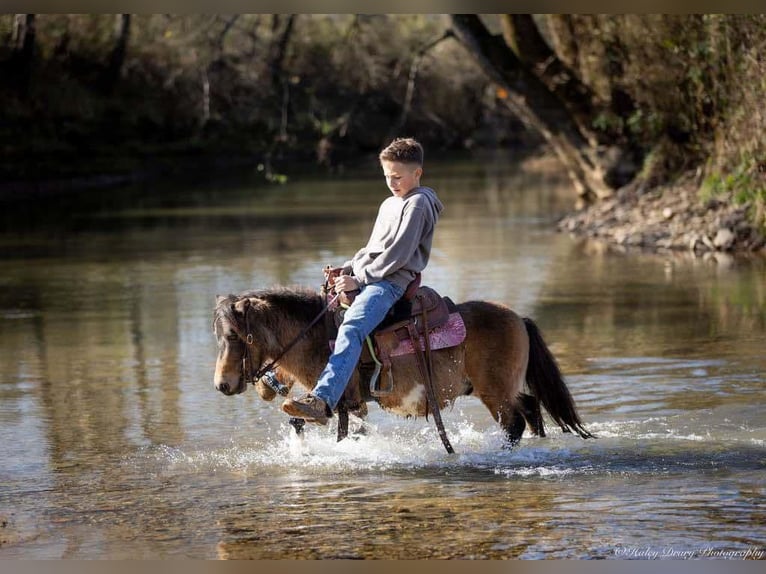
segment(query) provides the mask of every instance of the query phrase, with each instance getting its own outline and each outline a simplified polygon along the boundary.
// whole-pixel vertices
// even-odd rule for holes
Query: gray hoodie
[[[362,284],[366,285],[385,279],[398,285],[404,290],[414,278],[416,273],[421,272],[427,265],[430,254],[435,226],[443,209],[443,205],[434,191],[430,188],[421,186],[414,189],[402,198],[394,196],[388,198],[381,204],[368,244],[354,255],[353,259],[345,263],[344,268],[352,267],[355,278]]]

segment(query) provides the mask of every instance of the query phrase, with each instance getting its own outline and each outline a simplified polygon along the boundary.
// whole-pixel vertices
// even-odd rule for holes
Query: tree
[[[120,78],[126,57],[131,25],[131,14],[117,14],[115,24],[115,44],[111,52],[103,81],[105,92],[109,94],[113,92]]]
[[[530,69],[569,110],[580,131],[592,145],[596,145],[604,137],[593,129],[592,120],[596,106],[596,99],[592,90],[584,84],[573,70],[564,64],[546,42],[530,14],[505,14],[500,16],[504,40],[525,66]]]
[[[562,162],[578,193],[589,200],[611,196],[616,188],[629,182],[637,172],[636,157],[642,154],[621,132],[598,132],[593,129],[594,118],[605,106],[596,100],[591,90],[557,57],[544,40],[532,18],[525,15],[502,15],[503,35],[493,35],[476,14],[452,14],[451,21],[456,35],[466,47],[489,77],[503,90],[505,103],[522,121],[527,127],[540,133]]]
[[[417,76],[424,56],[441,42],[454,36],[452,30],[447,30],[437,38],[427,43],[416,52],[410,64],[406,90],[404,99],[398,119],[392,126],[386,141],[393,139],[402,129],[411,110]]]
[[[17,90],[22,97],[26,97],[29,91],[32,69],[35,56],[36,34],[36,14],[15,14],[12,38],[12,50],[11,65]]]
[[[285,75],[284,66],[286,58],[288,46],[293,32],[296,15],[290,14],[281,32],[271,46],[269,61],[273,88],[278,88],[282,95],[281,118],[280,120],[279,141],[283,141],[287,139],[287,131],[290,94],[289,89],[290,84]],[[273,31],[275,34],[279,27],[279,16],[275,14],[273,18]]]

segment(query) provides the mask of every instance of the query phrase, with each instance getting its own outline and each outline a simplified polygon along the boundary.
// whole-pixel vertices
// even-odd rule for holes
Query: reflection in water
[[[0,496],[0,557],[74,558],[483,557],[616,557],[620,548],[647,546],[701,552],[707,547],[738,549],[766,546],[763,518],[766,435],[763,338],[766,331],[766,264],[761,260],[625,254],[551,232],[553,220],[569,208],[569,192],[555,175],[529,175],[501,162],[475,161],[432,165],[426,183],[436,188],[446,205],[425,281],[455,300],[496,299],[537,320],[561,365],[587,426],[601,438],[587,442],[552,430],[547,438],[526,437],[516,451],[501,450],[501,431],[474,397],[461,398],[444,419],[458,456],[446,457],[430,421],[397,419],[371,405],[370,435],[336,444],[332,429],[313,429],[304,442],[292,436],[276,404],[262,403],[253,392],[229,399],[211,388],[216,346],[210,330],[214,295],[280,284],[319,287],[322,266],[344,261],[364,241],[385,189],[377,174],[334,180],[298,180],[281,187],[228,186],[219,190],[203,185],[166,194],[145,190],[109,197],[66,198],[53,220],[6,219],[0,273]]]
[[[662,349],[662,355],[707,357],[711,353],[739,353],[735,346],[755,343],[766,327],[766,286],[763,279],[766,268],[765,260],[743,261],[741,266],[724,268],[713,260],[696,259],[688,255],[648,256],[633,255],[628,259],[608,253],[592,253],[587,241],[581,244],[584,252],[589,254],[586,279],[581,266],[568,264],[575,257],[580,258],[577,243],[565,253],[556,254],[556,281],[546,281],[543,293],[537,304],[536,315],[563,328],[563,341],[578,342],[587,333],[587,344],[592,347],[596,344],[600,353],[643,353],[644,348]]]

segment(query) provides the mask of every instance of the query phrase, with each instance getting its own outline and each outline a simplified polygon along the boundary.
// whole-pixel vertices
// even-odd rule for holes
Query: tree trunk
[[[211,44],[211,49],[212,53],[209,63],[200,69],[201,95],[201,113],[198,124],[198,130],[203,131],[212,117],[211,104],[211,78],[214,82],[217,77],[217,73],[226,66],[226,62],[224,54],[225,41],[227,36],[237,22],[240,15],[235,15],[224,21],[224,25]],[[217,23],[219,19],[217,15],[213,22]]]
[[[603,180],[611,188],[618,188],[632,181],[637,173],[644,154],[629,132],[621,129],[627,122],[609,124],[600,130],[593,129],[594,121],[601,114],[614,114],[626,121],[636,107],[630,95],[616,86],[612,87],[610,101],[600,102],[592,89],[582,82],[578,73],[564,63],[551,48],[542,36],[533,18],[527,14],[507,14],[500,16],[505,40],[526,67],[532,71],[564,105],[570,112],[581,133],[588,141],[591,148],[600,150],[601,166],[605,171]],[[622,74],[617,61],[610,68],[608,76],[611,82]],[[576,51],[575,37],[570,37],[570,47]]]
[[[580,60],[579,46],[576,40],[575,28],[572,15],[568,14],[548,14],[546,18],[547,27],[552,40],[554,50],[568,67],[575,70],[579,68]]]
[[[270,59],[270,68],[272,80],[274,86],[281,86],[283,80],[282,76],[287,50],[294,26],[296,15],[291,13],[277,42],[272,45]],[[277,28],[279,20],[275,14],[274,27]]]
[[[115,29],[116,40],[110,56],[108,65],[104,75],[104,88],[105,92],[111,94],[114,90],[120,78],[126,57],[131,25],[131,14],[119,14],[116,16]]]
[[[36,14],[15,14],[12,39],[13,50],[12,57],[12,67],[15,78],[15,86],[21,96],[25,97],[28,95],[31,79],[31,74],[35,56],[36,38]]]
[[[545,41],[531,15],[527,14],[502,14],[501,19],[503,34],[506,42],[520,59],[569,110],[581,133],[594,148],[598,143],[604,143],[604,134],[599,134],[592,128],[595,106],[595,95],[589,87],[582,83],[576,73],[562,62]]]
[[[226,20],[223,27],[216,39],[215,46],[218,58],[224,52],[224,45],[226,37],[230,31],[236,23],[240,15],[235,15]]]
[[[281,105],[280,126],[276,141],[283,142],[287,140],[287,133],[290,98],[290,84],[284,76],[284,65],[290,40],[294,27],[296,16],[295,14],[290,14],[277,42],[272,44],[269,59],[272,83],[275,93],[281,92]],[[275,31],[279,24],[279,20],[278,15],[274,15],[273,27]]]
[[[604,181],[604,171],[599,164],[595,151],[580,131],[570,112],[537,76],[525,67],[501,36],[492,35],[477,16],[472,14],[452,14],[451,21],[456,35],[471,53],[488,76],[509,94],[504,101],[511,110],[527,127],[540,133],[562,162],[579,195],[587,199],[601,198],[611,196],[613,191]]]

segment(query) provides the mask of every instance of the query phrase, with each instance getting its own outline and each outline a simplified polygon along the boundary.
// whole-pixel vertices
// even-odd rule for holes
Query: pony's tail
[[[542,404],[552,418],[561,428],[565,432],[574,432],[584,439],[595,437],[585,429],[578,414],[572,397],[564,381],[556,360],[551,353],[535,323],[530,318],[523,318],[529,338],[530,348],[526,379],[531,391]]]

